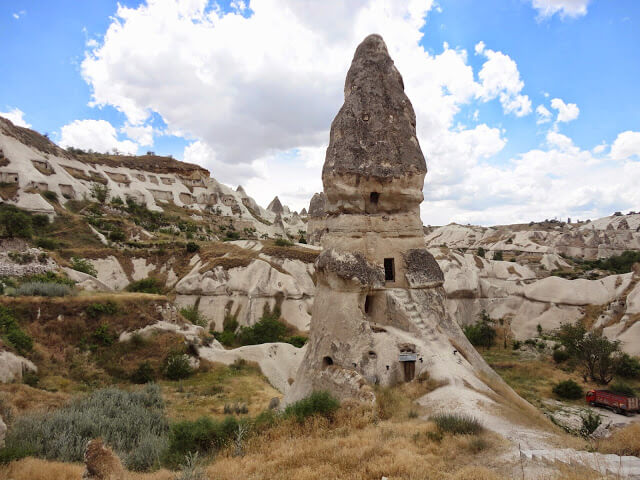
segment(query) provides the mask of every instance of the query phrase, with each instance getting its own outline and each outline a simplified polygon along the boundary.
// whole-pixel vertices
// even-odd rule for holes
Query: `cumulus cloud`
[[[498,97],[505,113],[512,113],[519,117],[531,114],[531,101],[528,96],[520,94],[525,84],[520,77],[516,62],[504,53],[487,49],[482,41],[476,45],[475,50],[477,54],[484,55],[487,59],[478,74],[481,84],[477,95],[486,101]]]
[[[550,17],[557,13],[563,17],[577,17],[587,15],[587,7],[591,0],[532,0],[532,7],[538,11],[540,16],[544,18]]]
[[[536,109],[537,119],[536,123],[538,124],[542,124],[547,123],[551,121],[552,113],[543,105],[539,105]]]
[[[634,156],[640,157],[640,132],[626,131],[619,134],[611,147],[611,152],[610,154],[613,159],[618,160],[627,159]]]
[[[27,128],[31,128],[31,124],[27,123],[24,117],[24,112],[18,108],[14,108],[6,112],[0,112],[0,116],[4,117],[11,121],[14,125]]]
[[[60,134],[60,144],[64,149],[71,146],[85,150],[93,150],[99,152],[111,152],[115,149],[121,153],[132,154],[137,154],[138,145],[134,142],[130,140],[118,141],[116,129],[108,121],[87,119],[89,120],[76,120],[62,127]]]
[[[551,99],[551,107],[558,111],[556,122],[569,122],[575,120],[579,115],[580,111],[577,105],[573,103],[566,104],[562,99],[558,98]]]
[[[230,12],[225,12],[208,0],[150,0],[134,8],[120,6],[103,38],[86,55],[81,71],[92,90],[92,105],[112,105],[127,117],[121,131],[141,145],[153,141],[153,130],[145,124],[154,112],[167,123],[166,133],[182,136],[192,142],[184,149],[184,160],[205,166],[218,180],[233,185],[242,184],[263,206],[276,195],[295,209],[306,207],[312,194],[322,189],[320,176],[330,123],[342,103],[344,78],[356,45],[370,32],[381,33],[400,72],[417,115],[417,133],[429,167],[422,213],[425,223],[471,222],[500,223],[569,215],[576,218],[606,213],[611,204],[620,209],[639,198],[630,179],[638,175],[638,162],[629,161],[628,146],[617,150],[620,160],[612,162],[613,153],[599,158],[575,145],[572,139],[551,129],[543,147],[498,161],[508,141],[507,131],[485,124],[462,125],[457,117],[463,107],[498,100],[505,114],[525,117],[533,110],[515,59],[478,41],[472,53],[481,56],[484,64],[474,73],[465,50],[445,44],[437,52],[427,51],[420,45],[427,16],[434,5],[432,1],[356,0],[349,2],[329,2],[318,0],[272,0],[234,1]],[[580,114],[576,104],[552,104],[559,123],[569,121]],[[537,120],[551,121],[552,113],[544,104],[536,108]],[[570,10],[560,8],[549,14],[569,15]],[[119,141],[114,130],[109,143]],[[622,171],[623,181],[615,184]]]

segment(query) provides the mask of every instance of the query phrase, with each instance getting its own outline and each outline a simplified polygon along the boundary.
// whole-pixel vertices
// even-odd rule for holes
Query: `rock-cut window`
[[[370,195],[370,203],[376,205],[378,204],[380,194],[377,192],[371,192]]]
[[[391,282],[395,281],[395,277],[394,260],[393,258],[386,258],[384,259],[385,281],[391,281]]]

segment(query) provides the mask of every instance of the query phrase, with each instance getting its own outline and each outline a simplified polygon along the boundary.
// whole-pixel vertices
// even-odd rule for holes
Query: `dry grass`
[[[83,465],[50,461],[39,459],[29,457],[12,463],[7,466],[0,466],[0,479],[23,480],[80,480],[83,472],[85,470]],[[175,472],[171,472],[166,470],[161,470],[153,473],[139,473],[127,472],[126,476],[126,480],[175,480]]]
[[[634,423],[616,431],[611,437],[599,440],[597,444],[598,451],[605,453],[610,453],[623,456],[640,456],[640,424]]]
[[[18,184],[12,183],[0,183],[0,197],[4,200],[9,200],[15,197],[17,193],[19,188]]]
[[[221,364],[213,364],[201,360],[201,371],[189,378],[179,382],[160,381],[166,405],[166,410],[169,418],[176,421],[189,420],[195,420],[200,417],[207,416],[218,419],[224,418],[224,404],[247,404],[249,416],[255,416],[267,409],[271,399],[275,397],[281,397],[280,393],[272,387],[260,371],[259,367],[248,364],[237,371]]]
[[[38,410],[50,410],[58,408],[66,404],[69,399],[67,394],[59,392],[49,392],[44,390],[33,388],[24,384],[2,384],[0,387],[0,414],[7,422],[7,415],[14,416],[22,414],[26,412]]]
[[[264,247],[260,253],[271,257],[294,260],[299,260],[306,263],[313,263],[319,255],[318,251],[295,246],[293,247],[281,247],[273,245],[269,245]]]

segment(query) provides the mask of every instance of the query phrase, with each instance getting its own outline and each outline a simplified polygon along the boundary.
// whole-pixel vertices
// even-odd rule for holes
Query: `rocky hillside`
[[[617,211],[614,215],[595,220],[575,223],[567,223],[556,221],[548,221],[536,223],[490,227],[466,226],[453,223],[442,227],[425,227],[425,240],[430,247],[442,246],[465,250],[476,250],[481,248],[492,253],[500,251],[538,255],[552,253],[587,259],[602,258],[620,254],[628,250],[640,250],[640,213],[630,212],[625,215]]]
[[[262,208],[240,187],[234,190],[216,181],[208,171],[199,166],[152,154],[141,156],[111,155],[85,152],[75,149],[63,150],[37,132],[14,125],[0,116],[0,201],[12,204],[29,211],[54,215],[55,209],[48,199],[55,195],[63,208],[71,201],[91,197],[97,188],[108,187],[108,201],[135,202],[154,212],[164,212],[178,208],[190,213],[194,218],[213,215],[231,220],[237,230],[248,229],[256,238],[300,236],[300,231],[306,230],[305,219],[282,204],[276,197],[268,209]]]

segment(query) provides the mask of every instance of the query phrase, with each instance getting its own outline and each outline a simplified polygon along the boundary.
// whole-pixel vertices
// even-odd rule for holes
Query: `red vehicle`
[[[617,413],[626,415],[638,412],[639,410],[639,399],[636,397],[630,397],[618,394],[605,390],[590,390],[586,395],[586,401],[592,406],[599,406],[611,409]]]

